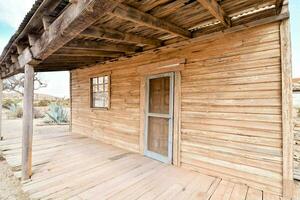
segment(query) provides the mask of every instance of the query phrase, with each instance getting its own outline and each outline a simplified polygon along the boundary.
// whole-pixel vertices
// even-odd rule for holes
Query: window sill
[[[93,107],[89,108],[93,111],[96,110],[102,110],[105,111],[110,109],[108,108],[100,108]]]

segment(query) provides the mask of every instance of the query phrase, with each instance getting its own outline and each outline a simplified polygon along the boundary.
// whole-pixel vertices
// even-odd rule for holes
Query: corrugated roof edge
[[[7,52],[8,51],[9,51],[12,44],[19,35],[21,33],[28,23],[39,7],[43,2],[45,0],[36,0],[29,12],[28,12],[15,33],[10,39],[8,43],[3,50],[3,51],[0,58],[0,62],[3,62],[3,58],[4,59]]]

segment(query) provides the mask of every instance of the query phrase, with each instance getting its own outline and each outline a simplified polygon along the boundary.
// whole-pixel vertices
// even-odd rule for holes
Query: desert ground
[[[0,200],[25,200],[29,199],[27,195],[22,191],[20,183],[18,179],[14,176],[12,171],[6,162],[1,155],[1,151],[0,154]],[[22,134],[22,119],[5,120],[5,118],[2,122],[3,124],[3,128],[2,130],[4,139],[14,137],[18,135]],[[42,125],[41,127],[42,121],[44,119],[37,119],[35,120],[34,121],[34,130],[35,134],[43,132],[49,132],[49,134],[54,131],[68,131],[70,126],[66,125],[61,125],[57,126],[49,125]]]

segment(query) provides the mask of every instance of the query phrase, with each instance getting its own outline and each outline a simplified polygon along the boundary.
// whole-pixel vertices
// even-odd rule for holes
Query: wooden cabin
[[[72,132],[82,134],[108,144],[122,148],[168,164],[239,183],[290,199],[293,194],[293,156],[291,59],[288,2],[280,0],[144,0],[38,0],[4,50],[0,60],[2,79],[24,72],[26,79],[24,101],[24,110],[22,176],[24,180],[31,177],[33,77],[34,72],[58,71],[69,70],[71,77],[70,85],[71,97],[71,124]]]

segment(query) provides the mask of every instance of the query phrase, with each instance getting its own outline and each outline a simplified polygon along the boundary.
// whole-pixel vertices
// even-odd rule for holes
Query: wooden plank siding
[[[279,23],[273,23],[254,28],[182,46],[176,46],[157,51],[153,51],[115,62],[72,71],[72,130],[128,150],[140,152],[140,112],[140,88],[142,76],[137,72],[139,66],[157,62],[180,58],[186,59],[185,67],[181,72],[181,135],[179,160],[182,167],[190,169],[213,176],[218,176],[236,182],[247,184],[253,188],[260,189],[277,194],[282,194],[282,137],[281,98],[280,37]],[[107,110],[91,109],[89,103],[89,78],[106,71],[111,71],[111,108]]]

